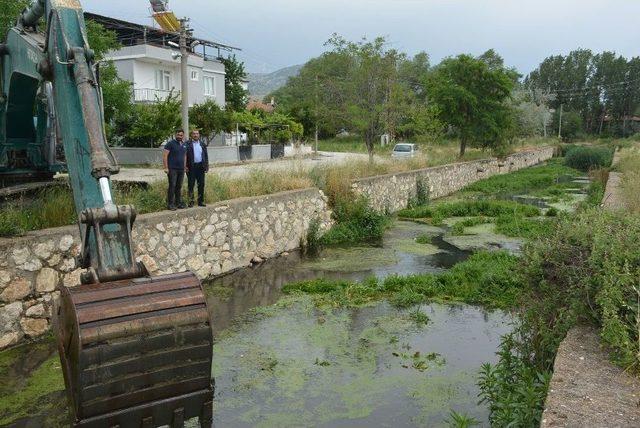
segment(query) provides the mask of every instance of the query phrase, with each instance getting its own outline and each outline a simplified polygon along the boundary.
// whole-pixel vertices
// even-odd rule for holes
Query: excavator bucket
[[[212,352],[212,328],[201,283],[193,273],[186,273],[81,286],[74,288],[62,287],[60,303],[56,309],[56,327],[60,355],[75,427],[131,427],[182,426],[185,420],[199,416],[201,426],[212,427],[213,382],[211,376]]]

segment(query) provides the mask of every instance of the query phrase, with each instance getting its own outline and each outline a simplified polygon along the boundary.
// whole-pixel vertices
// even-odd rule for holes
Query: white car
[[[410,143],[400,143],[396,144],[392,152],[392,158],[402,158],[413,157],[417,154],[418,146],[414,144]]]

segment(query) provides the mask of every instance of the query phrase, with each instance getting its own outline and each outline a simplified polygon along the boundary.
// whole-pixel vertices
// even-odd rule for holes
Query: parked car
[[[413,157],[417,154],[418,148],[417,144],[407,143],[400,143],[395,145],[392,154],[392,158],[402,158]]]

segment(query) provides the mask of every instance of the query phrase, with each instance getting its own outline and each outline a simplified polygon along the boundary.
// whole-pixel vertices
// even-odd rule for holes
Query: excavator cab
[[[110,177],[119,170],[106,142],[101,94],[94,67],[94,56],[88,44],[82,9],[78,0],[37,0],[30,9],[24,11],[0,48],[3,88],[0,97],[0,135],[37,137],[33,123],[33,107],[40,86],[47,93],[50,106],[43,114],[55,110],[55,139],[64,146],[65,157],[82,239],[82,249],[78,262],[85,269],[78,287],[60,289],[61,296],[54,313],[54,326],[74,427],[132,427],[181,426],[186,419],[198,417],[203,427],[212,425],[213,382],[211,378],[212,352],[212,328],[205,298],[199,279],[191,272],[154,277],[150,277],[144,265],[136,261],[131,233],[136,219],[136,210],[130,206],[117,206],[112,198]],[[46,37],[37,30],[38,22],[43,16],[46,21]],[[21,82],[31,82],[31,91],[26,93]],[[23,174],[22,170],[9,168],[9,173]],[[7,149],[7,141],[0,140],[0,148]]]

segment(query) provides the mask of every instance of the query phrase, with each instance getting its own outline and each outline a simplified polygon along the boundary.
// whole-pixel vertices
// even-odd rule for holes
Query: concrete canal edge
[[[561,427],[640,427],[640,380],[612,363],[606,349],[602,346],[597,328],[586,326],[578,326],[570,330],[558,349],[541,424],[542,428]],[[620,210],[625,208],[621,193],[622,175],[618,173],[610,173],[601,207],[607,210]]]
[[[311,220],[319,220],[321,231],[332,227],[331,212],[325,196],[319,189],[313,188],[226,201],[203,208],[196,208],[174,212],[167,211],[140,216],[136,222],[133,233],[136,253],[154,275],[191,270],[203,279],[226,273],[299,248],[301,241],[305,239]],[[76,225],[33,232],[22,237],[10,239],[0,239],[0,350],[29,339],[39,337],[49,330],[53,304],[59,293],[56,289],[61,286],[73,287],[79,285],[81,272],[75,258],[79,253],[80,238]],[[367,196],[375,209],[393,212],[406,207],[409,200],[415,196],[418,183],[423,183],[429,190],[432,199],[448,195],[478,180],[536,165],[553,157],[554,147],[546,147],[515,154],[502,160],[490,159],[459,163],[353,181],[354,193]]]

